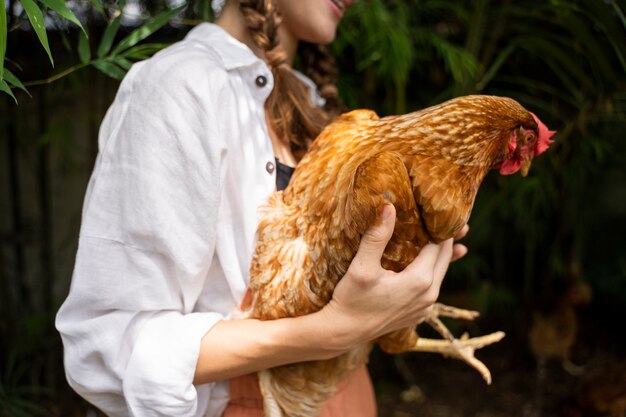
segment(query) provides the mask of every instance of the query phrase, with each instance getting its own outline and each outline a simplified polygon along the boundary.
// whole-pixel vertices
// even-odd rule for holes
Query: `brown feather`
[[[339,117],[322,132],[299,164],[286,191],[276,194],[270,199],[265,216],[259,225],[257,246],[251,269],[250,284],[254,297],[250,315],[263,320],[307,314],[319,310],[330,300],[336,284],[346,272],[358,248],[362,234],[373,224],[385,201],[394,203],[397,213],[395,231],[384,253],[382,266],[399,272],[410,263],[428,241],[439,242],[453,237],[468,221],[477,191],[486,174],[505,160],[511,135],[520,128],[537,131],[538,126],[531,114],[514,100],[496,96],[465,96],[411,114],[381,118],[370,110],[356,110]],[[270,370],[274,397],[287,415],[313,416],[332,394],[338,381],[367,358],[371,344],[331,360],[289,365]],[[414,345],[418,336],[413,329],[405,329],[379,339],[380,346],[390,352],[400,352]]]

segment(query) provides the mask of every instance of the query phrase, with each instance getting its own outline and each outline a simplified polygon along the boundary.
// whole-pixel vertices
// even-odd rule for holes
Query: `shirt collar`
[[[187,34],[186,39],[197,41],[206,45],[217,52],[221,59],[225,69],[230,70],[257,64],[261,62],[265,63],[251,51],[249,47],[244,44],[233,37],[222,28],[216,24],[204,22],[196,26]]]
[[[253,53],[249,47],[236,39],[218,25],[206,22],[196,26],[187,34],[186,39],[196,41],[201,43],[216,51],[220,57],[225,69],[228,71],[239,68],[262,64],[267,68],[265,62]],[[325,104],[325,99],[321,97],[313,81],[305,75],[294,69],[293,71],[299,79],[305,83],[311,94],[311,99],[314,105],[320,107]],[[271,72],[267,75],[271,78]]]

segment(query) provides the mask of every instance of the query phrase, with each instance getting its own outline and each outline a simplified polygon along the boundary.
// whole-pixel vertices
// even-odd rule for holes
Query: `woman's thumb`
[[[379,265],[385,248],[393,233],[395,222],[395,208],[392,204],[386,203],[381,210],[380,221],[368,228],[363,235],[355,259],[359,258],[360,262],[369,263],[374,261]]]

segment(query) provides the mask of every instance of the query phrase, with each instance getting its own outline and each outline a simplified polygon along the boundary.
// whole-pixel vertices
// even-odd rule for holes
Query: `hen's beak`
[[[531,165],[532,159],[527,159],[523,161],[520,170],[520,172],[523,177],[526,177],[529,171]]]

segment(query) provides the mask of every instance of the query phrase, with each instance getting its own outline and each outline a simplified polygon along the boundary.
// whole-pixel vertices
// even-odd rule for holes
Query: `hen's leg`
[[[483,347],[500,341],[506,335],[501,330],[484,336],[470,338],[466,333],[459,339],[448,340],[419,338],[415,346],[408,350],[410,351],[429,352],[440,353],[445,356],[447,356],[462,360],[477,370],[489,385],[491,382],[491,374],[488,368],[479,360],[474,355],[474,351]]]
[[[456,308],[437,303],[434,306],[432,315],[425,321],[444,337],[444,340],[436,339],[418,338],[416,344],[408,350],[412,351],[440,353],[446,356],[462,360],[477,370],[489,385],[491,382],[491,374],[488,368],[479,360],[474,355],[475,350],[479,349],[499,341],[505,336],[504,332],[499,331],[483,336],[471,338],[465,333],[460,339],[455,338],[448,329],[441,321],[439,317],[448,317],[472,320],[478,316],[478,312]]]
[[[352,214],[351,221],[357,225],[354,229],[361,233],[375,221],[378,211],[385,201],[390,202],[396,207],[396,224],[393,235],[386,248],[381,263],[384,268],[398,272],[402,270],[417,256],[419,249],[432,239],[433,230],[436,236],[444,231],[435,228],[437,224],[446,225],[459,223],[459,229],[466,223],[466,217],[463,210],[453,213],[454,220],[438,221],[432,217],[428,217],[431,223],[427,231],[422,219],[425,210],[421,209],[421,216],[416,205],[416,197],[420,199],[420,204],[431,204],[432,196],[424,200],[420,193],[420,184],[411,182],[411,178],[416,178],[422,168],[428,171],[436,168],[429,165],[413,165],[411,169],[412,175],[407,171],[407,164],[399,155],[390,152],[375,155],[362,162],[356,171],[346,210]],[[457,340],[437,317],[442,316],[473,320],[479,313],[447,306],[436,303],[432,316],[427,320],[446,340],[436,340],[419,338],[413,329],[403,329],[383,336],[377,342],[383,350],[389,353],[398,353],[406,351],[425,351],[436,352],[463,360],[478,370],[489,384],[491,380],[491,375],[485,365],[474,357],[475,350],[498,341],[505,335],[501,331],[491,335],[470,339],[466,336]],[[433,178],[433,176],[425,172],[423,178]],[[447,173],[442,173],[438,177],[443,178]]]

